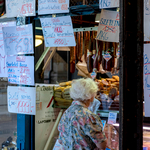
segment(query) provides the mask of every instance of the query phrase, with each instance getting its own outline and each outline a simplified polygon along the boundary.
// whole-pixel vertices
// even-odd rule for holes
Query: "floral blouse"
[[[96,149],[96,143],[100,143],[106,139],[104,132],[102,130],[103,127],[100,119],[99,116],[96,115],[90,111],[88,109],[84,104],[78,101],[73,101],[71,106],[66,110],[62,117],[58,126],[59,134],[58,142],[61,144],[64,150],[93,150],[95,147]]]

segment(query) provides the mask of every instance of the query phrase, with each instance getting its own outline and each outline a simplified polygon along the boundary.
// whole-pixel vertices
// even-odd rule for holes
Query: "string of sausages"
[[[84,55],[85,62],[87,63],[87,69],[89,73],[93,72],[93,70],[96,71],[101,72],[101,69],[115,73],[118,69],[119,71],[119,55],[120,57],[119,43],[109,42],[99,41],[95,39],[96,37],[97,31],[83,31],[81,32],[75,32],[74,35],[76,43],[76,46],[74,47],[70,47],[70,72],[73,73],[75,72],[75,63],[79,61],[82,62],[81,57],[82,59],[82,55]]]

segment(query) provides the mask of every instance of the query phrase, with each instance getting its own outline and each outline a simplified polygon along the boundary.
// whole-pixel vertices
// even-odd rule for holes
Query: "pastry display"
[[[96,98],[101,102],[100,109],[103,110],[119,110],[119,77],[117,76],[112,76],[112,78],[104,78],[106,79],[102,78],[101,80],[97,80],[96,78],[96,82],[98,83],[98,88],[99,88]]]

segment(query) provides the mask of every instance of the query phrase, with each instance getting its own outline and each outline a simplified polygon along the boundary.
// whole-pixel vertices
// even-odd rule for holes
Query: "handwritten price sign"
[[[150,41],[150,30],[149,26],[150,22],[150,1],[148,0],[144,0],[144,41]]]
[[[116,123],[117,115],[117,113],[109,112],[108,120],[108,124],[112,124]]]
[[[6,65],[8,74],[8,82],[14,84],[30,85],[34,85],[34,57],[32,56],[11,56],[7,57]]]
[[[69,16],[65,16],[63,17],[47,18],[40,18],[43,31],[44,39],[45,39],[45,43],[46,47],[59,47],[74,46],[76,45],[75,41],[74,36],[72,25],[71,17]]]
[[[144,86],[144,99],[145,103],[144,105],[145,111],[145,115],[146,117],[150,117],[150,108],[149,110],[150,102],[150,44],[144,44],[144,66],[143,70],[144,74],[143,78]]]
[[[16,22],[12,21],[13,22],[6,22],[0,23],[0,77],[7,77],[7,73],[6,62],[6,57],[7,57],[5,53],[4,46],[3,35],[2,28],[5,27],[16,26]]]
[[[119,7],[119,0],[99,0],[99,7],[100,9],[105,8]]]
[[[6,0],[6,11],[7,17],[11,17],[26,16],[35,16],[35,0]]]
[[[112,42],[119,42],[119,12],[113,11],[102,10],[100,18],[100,22],[99,25],[96,39],[98,40]]]
[[[36,113],[36,91],[35,87],[24,87],[12,86],[8,86],[7,91],[8,110],[9,112],[14,113],[26,114],[35,115]]]
[[[69,4],[69,0],[38,0],[38,13],[39,15],[48,14],[64,13],[69,13],[69,8],[68,10]]]
[[[31,24],[27,25],[10,27],[5,27],[1,30],[3,30],[4,46],[6,54],[9,55],[26,54],[30,54],[34,53],[33,46],[33,40],[32,25]]]

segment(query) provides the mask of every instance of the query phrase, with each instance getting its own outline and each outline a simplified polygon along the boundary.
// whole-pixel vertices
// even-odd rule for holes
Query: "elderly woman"
[[[70,95],[74,100],[71,105],[65,112],[62,117],[58,126],[59,134],[58,142],[62,146],[64,150],[91,150],[98,149],[102,150],[106,148],[106,138],[104,133],[102,130],[103,127],[100,118],[96,115],[87,109],[89,108],[91,101],[92,103],[97,92],[98,88],[96,84],[93,80],[88,78],[89,79],[80,79],[73,81],[72,86],[70,90]]]

